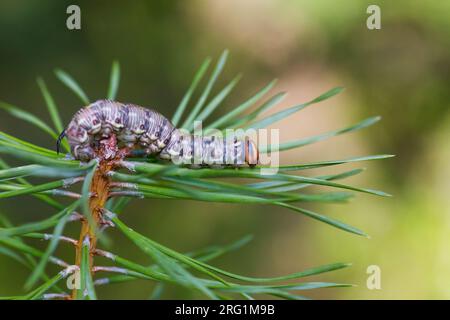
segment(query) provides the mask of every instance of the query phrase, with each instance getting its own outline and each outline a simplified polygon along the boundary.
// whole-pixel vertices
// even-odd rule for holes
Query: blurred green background
[[[125,222],[139,231],[177,250],[187,251],[213,244],[224,244],[250,233],[256,237],[249,245],[216,261],[216,265],[241,274],[267,276],[289,273],[309,267],[335,262],[353,262],[353,267],[313,279],[353,283],[358,287],[320,290],[309,295],[315,298],[340,299],[450,299],[450,257],[448,248],[450,233],[450,147],[450,2],[440,1],[257,1],[43,1],[1,0],[0,8],[0,100],[14,104],[48,119],[44,102],[35,81],[38,75],[44,77],[67,123],[81,105],[76,97],[55,78],[53,71],[57,66],[71,73],[83,87],[91,100],[105,97],[111,63],[115,59],[120,60],[122,71],[119,100],[150,106],[168,116],[172,114],[202,61],[207,56],[218,57],[223,49],[230,48],[230,60],[216,91],[240,71],[244,78],[215,116],[219,116],[274,78],[280,79],[275,91],[289,91],[288,97],[277,110],[313,98],[333,87],[341,85],[347,88],[343,93],[277,124],[283,141],[341,128],[372,115],[382,115],[382,122],[362,132],[354,133],[281,154],[283,164],[336,159],[375,153],[393,153],[397,158],[363,164],[368,170],[361,175],[350,179],[349,183],[384,190],[395,196],[388,199],[359,194],[351,203],[342,205],[314,205],[314,209],[345,221],[369,233],[371,240],[355,236],[279,208],[166,201],[133,201],[124,214]],[[1,200],[0,210],[16,224],[49,216],[48,208],[28,196],[17,200]],[[7,258],[0,256],[0,296],[21,293],[28,271]],[[54,141],[2,112],[0,116],[0,130],[53,149]],[[98,296],[105,298],[148,298],[154,288],[146,282],[132,282],[101,288]],[[109,233],[115,251],[145,264],[146,260],[130,242],[114,233]],[[66,28],[66,7],[75,2],[81,7],[82,30],[72,32]],[[381,7],[382,29],[370,31],[366,26],[368,4],[377,4]],[[366,268],[374,264],[381,267],[382,290],[368,290]],[[163,298],[194,298],[190,293],[178,288],[167,288]],[[58,253],[70,261],[74,257],[69,249],[61,244]],[[325,173],[343,171],[347,166],[319,171]],[[68,232],[75,235],[78,229],[73,225]]]

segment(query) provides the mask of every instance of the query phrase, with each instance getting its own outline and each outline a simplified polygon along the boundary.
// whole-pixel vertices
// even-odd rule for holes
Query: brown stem
[[[88,236],[90,245],[90,264],[91,274],[92,274],[94,263],[93,258],[96,250],[97,238],[96,233],[98,227],[105,223],[102,215],[103,209],[109,197],[109,193],[111,182],[111,178],[107,173],[116,168],[116,163],[123,159],[123,153],[118,150],[116,141],[116,137],[113,135],[109,138],[101,141],[97,154],[98,154],[99,163],[92,179],[90,189],[89,208],[92,216],[93,226],[89,223],[91,219],[81,219],[82,224],[78,243],[76,247],[75,265],[80,266],[81,262],[82,248],[83,242]],[[77,289],[72,290],[72,299],[76,299],[77,295]]]

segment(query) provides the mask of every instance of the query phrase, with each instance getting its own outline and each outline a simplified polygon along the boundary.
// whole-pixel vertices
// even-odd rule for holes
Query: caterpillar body
[[[158,112],[137,105],[109,100],[99,100],[81,109],[75,114],[67,127],[61,134],[57,142],[57,152],[59,152],[60,145],[62,138],[67,137],[71,152],[75,159],[83,161],[88,161],[96,157],[96,148],[100,140],[116,135],[118,143],[133,150],[140,150],[146,155],[155,155],[162,159],[171,160],[179,164],[189,164],[204,166],[232,166],[236,167],[244,165],[254,166],[258,164],[259,154],[255,142],[247,138],[235,136],[231,138],[219,136],[195,136],[184,130],[175,128],[170,121]]]

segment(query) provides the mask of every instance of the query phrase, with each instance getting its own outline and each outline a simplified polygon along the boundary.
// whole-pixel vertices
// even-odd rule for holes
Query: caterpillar
[[[230,138],[217,135],[205,136],[193,135],[184,130],[175,128],[168,119],[156,111],[133,104],[107,100],[99,100],[76,112],[66,129],[62,132],[57,141],[57,153],[59,153],[62,139],[67,137],[71,153],[75,159],[82,161],[88,161],[96,157],[96,148],[100,140],[115,135],[119,144],[132,150],[139,150],[146,156],[156,156],[161,159],[170,160],[178,164],[189,164],[201,166],[227,166],[238,167],[246,164],[251,167],[258,165],[259,153],[255,142],[248,138],[235,136]]]

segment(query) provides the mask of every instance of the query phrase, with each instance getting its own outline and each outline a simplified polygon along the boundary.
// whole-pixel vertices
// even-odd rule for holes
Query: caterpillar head
[[[91,146],[87,145],[77,145],[72,148],[72,153],[75,158],[84,162],[87,162],[95,157],[95,152],[93,148]]]
[[[245,162],[251,167],[252,167],[256,166],[259,162],[259,152],[255,142],[247,138],[245,141]]]
[[[63,131],[63,132],[58,140],[57,146],[57,150],[59,153],[59,147],[60,141],[64,136],[67,136],[69,144],[71,148],[71,152],[74,157],[82,161],[88,161],[94,157],[94,152],[93,148],[89,144],[89,136],[88,131],[84,128],[75,124],[70,124],[67,130]]]

